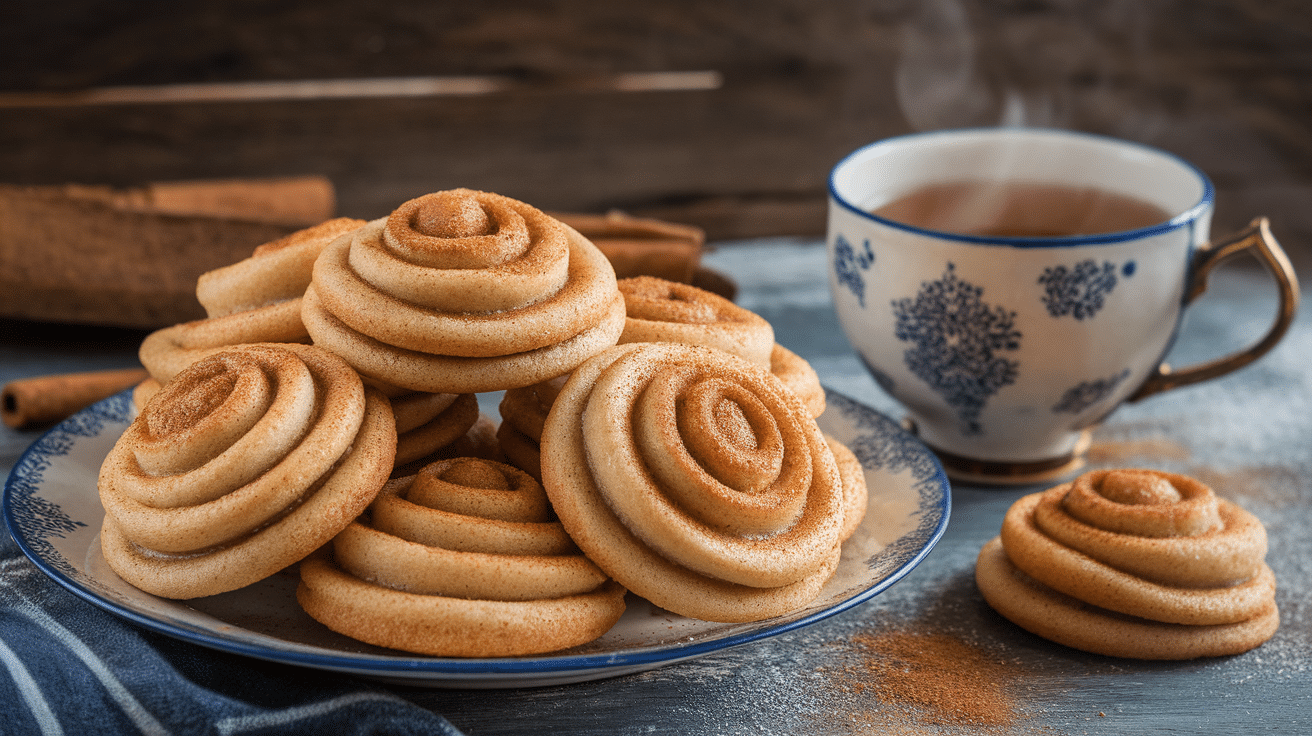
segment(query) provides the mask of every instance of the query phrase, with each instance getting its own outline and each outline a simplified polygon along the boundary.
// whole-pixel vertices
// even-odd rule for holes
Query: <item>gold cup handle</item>
[[[1127,401],[1136,401],[1152,395],[1183,386],[1212,379],[1246,366],[1272,349],[1281,339],[1295,318],[1299,301],[1299,285],[1289,259],[1270,231],[1268,218],[1261,217],[1252,221],[1248,227],[1226,240],[1205,245],[1196,252],[1192,266],[1190,282],[1184,296],[1184,306],[1190,304],[1206,290],[1209,273],[1222,262],[1251,248],[1275,280],[1280,292],[1280,306],[1274,322],[1264,337],[1249,348],[1208,362],[1175,371],[1164,362]]]

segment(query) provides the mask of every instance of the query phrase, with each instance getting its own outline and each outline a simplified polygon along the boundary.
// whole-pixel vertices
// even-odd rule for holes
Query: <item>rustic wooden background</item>
[[[1138,140],[1177,152],[1205,168],[1219,187],[1217,229],[1235,229],[1257,214],[1271,215],[1280,240],[1304,263],[1312,244],[1312,14],[1305,0],[803,0],[612,2],[606,0],[352,1],[19,0],[6,3],[0,30],[0,184],[124,184],[181,179],[319,174],[331,177],[342,215],[377,217],[411,196],[460,185],[497,191],[548,209],[599,211],[613,208],[701,225],[712,239],[823,232],[825,177],[841,155],[870,140],[913,130],[1013,123],[1078,128]],[[416,78],[482,86],[478,92],[375,97],[380,79]],[[341,80],[364,81],[365,93],[341,96]],[[280,91],[239,85],[257,82],[302,83]],[[205,97],[235,89],[239,100],[216,101]]]

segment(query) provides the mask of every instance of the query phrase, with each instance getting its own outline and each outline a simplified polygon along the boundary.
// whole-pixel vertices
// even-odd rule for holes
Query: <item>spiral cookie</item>
[[[297,304],[293,300],[264,309],[241,312],[217,318],[197,320],[160,329],[147,335],[139,348],[138,355],[140,361],[155,381],[161,384],[167,382],[187,367],[205,357],[237,345],[256,343],[305,343],[307,337],[299,319]]]
[[[764,318],[717,294],[686,284],[649,276],[620,279],[618,286],[625,299],[627,318],[619,343],[650,342],[672,342],[711,347],[729,352],[769,369],[791,390],[798,394],[814,418],[823,413],[825,405],[824,391],[815,372],[804,359],[775,342],[773,328]]]
[[[1088,472],[1072,482],[1019,499],[1007,512],[1000,536],[985,545],[977,561],[976,580],[987,602],[1003,615],[1033,633],[1077,649],[1113,656],[1146,659],[1184,659],[1241,653],[1259,645],[1272,635],[1280,622],[1274,598],[1275,578],[1265,562],[1266,534],[1261,522],[1238,506],[1217,497],[1209,487],[1187,476],[1148,470],[1119,469]]]
[[[623,614],[625,590],[582,555],[554,517],[541,486],[524,472],[507,465],[478,459],[458,458],[436,462],[413,476],[390,481],[363,517],[333,539],[331,556],[315,556],[302,563],[298,601],[311,616],[338,632],[375,645],[438,656],[481,657],[513,656],[554,651],[590,641],[604,634]]]
[[[364,220],[349,218],[335,218],[257,247],[250,257],[231,265],[204,273],[197,278],[196,296],[210,318],[263,308],[291,300],[299,300],[310,283],[314,262],[328,243],[367,224]]]
[[[816,372],[806,360],[776,342],[771,353],[770,370],[782,383],[796,394],[813,417],[818,417],[824,412],[826,405],[825,391]]]
[[[540,445],[542,430],[551,407],[569,376],[565,375],[530,386],[507,390],[498,406],[502,421],[496,432],[503,450],[512,464],[541,481]]]
[[[472,394],[450,394],[411,393],[391,398],[398,436],[395,465],[399,467],[422,459],[453,443],[465,435],[479,418],[479,409],[476,397]]]
[[[686,284],[649,276],[638,276],[619,280],[618,288],[624,296],[627,318],[619,343],[648,342],[672,342],[713,347],[738,355],[758,365],[769,366],[774,342],[773,328],[764,318],[714,293]]]
[[[834,457],[841,481],[844,495],[844,514],[843,523],[840,529],[840,540],[846,541],[856,530],[864,518],[868,507],[868,489],[865,479],[865,471],[859,460],[847,446],[832,436],[824,434],[824,438]]]
[[[369,505],[388,477],[395,450],[394,419],[387,399],[366,386],[343,360],[315,347],[296,344],[241,345],[201,360],[164,385],[122,435],[101,465],[98,487],[106,514],[100,538],[105,559],[124,580],[145,591],[168,598],[186,599],[238,589],[300,560],[334,536]]]
[[[192,363],[218,350],[234,345],[260,342],[307,343],[311,340],[300,318],[301,298],[310,281],[314,260],[329,242],[364,225],[365,221],[348,218],[337,218],[257,247],[252,256],[229,266],[202,274],[198,279],[196,293],[209,318],[163,328],[147,336],[140,347],[139,359],[157,383],[165,382]]]
[[[499,195],[462,189],[430,194],[405,203],[387,218],[377,220],[328,246],[315,263],[313,279],[302,304],[302,317],[314,342],[344,357],[365,376],[410,390],[440,393],[476,393],[530,385],[564,373],[618,340],[624,321],[624,302],[616,287],[614,272],[602,252],[575,231],[527,204]]]
[[[720,350],[670,343],[637,343],[611,348],[573,372],[551,409],[542,434],[543,484],[562,523],[588,557],[625,587],[670,611],[695,618],[726,622],[760,620],[799,607],[812,600],[835,569],[846,511],[843,484],[831,450],[800,402],[766,370]]]

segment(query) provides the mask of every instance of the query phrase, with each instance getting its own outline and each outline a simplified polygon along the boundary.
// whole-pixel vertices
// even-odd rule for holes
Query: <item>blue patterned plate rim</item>
[[[286,648],[244,635],[241,627],[196,625],[162,616],[107,594],[82,561],[74,560],[56,550],[50,540],[81,530],[98,529],[102,517],[73,519],[42,493],[54,476],[77,470],[68,456],[78,444],[97,440],[109,447],[127,425],[131,403],[129,390],[89,407],[46,432],[25,451],[7,479],[0,505],[6,528],[24,553],[45,575],[84,600],[145,628],[209,648],[270,661],[438,687],[496,687],[584,681],[660,667],[797,630],[857,606],[891,587],[924,560],[946,530],[951,508],[949,480],[934,454],[893,420],[852,399],[827,389],[828,408],[820,420],[821,428],[848,444],[865,467],[874,502],[892,487],[914,508],[905,521],[908,530],[863,561],[844,558],[834,579],[854,571],[859,584],[827,598],[823,589],[817,603],[790,614],[749,624],[719,625],[708,634],[655,645],[621,646],[599,650],[515,658],[438,658],[379,649],[380,655],[289,644]],[[92,480],[86,503],[100,508]],[[81,468],[94,479],[100,459],[93,468]],[[187,601],[163,601],[164,605],[187,606]]]

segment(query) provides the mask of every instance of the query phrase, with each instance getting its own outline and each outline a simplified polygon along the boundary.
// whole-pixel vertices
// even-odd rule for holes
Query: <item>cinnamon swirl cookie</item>
[[[712,347],[731,353],[769,369],[791,390],[798,394],[813,417],[821,416],[825,407],[824,391],[815,372],[804,359],[775,342],[773,328],[767,320],[719,295],[691,285],[649,276],[623,278],[617,283],[625,299],[627,318],[619,343],[650,342],[671,342]]]
[[[530,385],[564,373],[618,340],[624,321],[624,307],[610,263],[592,243],[559,221],[522,202],[494,194],[461,189],[429,194],[405,203],[386,218],[372,222],[349,236],[335,241],[320,254],[302,306],[302,318],[314,342],[342,356],[361,373],[376,380],[410,390],[437,393],[477,393]]]
[[[813,598],[836,567],[847,510],[842,477],[824,437],[799,400],[765,369],[717,349],[672,343],[635,343],[611,348],[574,371],[553,404],[542,433],[543,483],[562,524],[589,558],[626,588],[673,612],[699,619],[729,622],[759,620],[802,606]]]
[[[250,257],[228,266],[205,273],[198,277],[196,294],[208,317],[213,318],[259,309],[290,301],[298,301],[310,283],[314,262],[328,243],[365,225],[367,221],[350,218],[335,218],[258,246]]]
[[[425,466],[438,461],[464,457],[503,462],[509,462],[498,437],[498,424],[489,417],[479,413],[465,431],[450,441],[444,439],[453,426],[462,426],[465,420],[464,409],[458,406],[468,398],[473,399],[474,395],[466,394],[457,396],[457,402],[431,422],[432,427],[424,425],[408,433],[398,433],[398,460],[392,471],[392,478],[413,475]],[[439,435],[439,439],[430,443],[435,446],[415,458],[402,462],[401,447],[408,439],[417,443]],[[414,396],[444,396],[428,394],[417,394]]]
[[[202,274],[198,279],[196,293],[209,318],[163,328],[147,336],[140,347],[138,358],[156,381],[165,382],[191,363],[228,346],[256,342],[309,343],[309,335],[300,318],[301,298],[311,279],[313,264],[318,255],[329,242],[364,225],[365,221],[348,218],[336,218],[257,247],[251,257],[232,265]]]
[[[796,394],[813,417],[818,417],[824,412],[826,405],[825,391],[816,372],[806,360],[776,342],[771,353],[770,370],[786,386]]]
[[[415,475],[391,481],[362,517],[333,539],[331,554],[312,557],[302,564],[298,601],[311,616],[338,632],[375,645],[436,656],[477,657],[516,656],[554,651],[590,641],[604,634],[623,614],[625,591],[583,555],[555,519],[541,485],[517,468],[480,459],[458,458],[431,464]]]
[[[100,538],[105,559],[124,580],[147,592],[167,598],[186,599],[234,590],[264,578],[300,560],[333,537],[368,506],[387,479],[395,451],[395,428],[390,404],[380,393],[363,385],[358,375],[342,359],[315,347],[296,344],[241,345],[200,360],[163,385],[113,447],[100,468],[98,488],[106,513]]]
[[[774,343],[774,329],[764,318],[714,293],[686,284],[649,276],[638,276],[619,280],[618,288],[624,296],[627,318],[619,343],[648,342],[671,342],[712,347],[732,353],[761,366],[769,367]]]
[[[551,407],[569,376],[565,375],[530,386],[506,391],[499,405],[499,412],[503,420],[496,432],[502,448],[511,463],[541,481],[541,467],[540,444],[543,427]]]
[[[395,417],[398,436],[395,465],[401,466],[421,460],[464,437],[479,418],[479,409],[476,397],[472,394],[451,394],[409,393],[390,399]]]
[[[842,484],[844,493],[844,518],[840,533],[840,539],[846,541],[855,531],[865,517],[868,504],[868,487],[865,480],[865,470],[851,449],[832,436],[824,434],[825,441],[833,454]]]
[[[1207,485],[1187,476],[1150,470],[1118,469],[1089,472],[1066,484],[1019,499],[1006,514],[1000,536],[986,544],[978,558],[975,578],[987,602],[1003,615],[1033,633],[1077,649],[1112,656],[1146,659],[1185,659],[1241,653],[1266,641],[1278,627],[1274,575],[1265,563],[1266,533],[1260,521],[1238,506],[1216,496]]]

